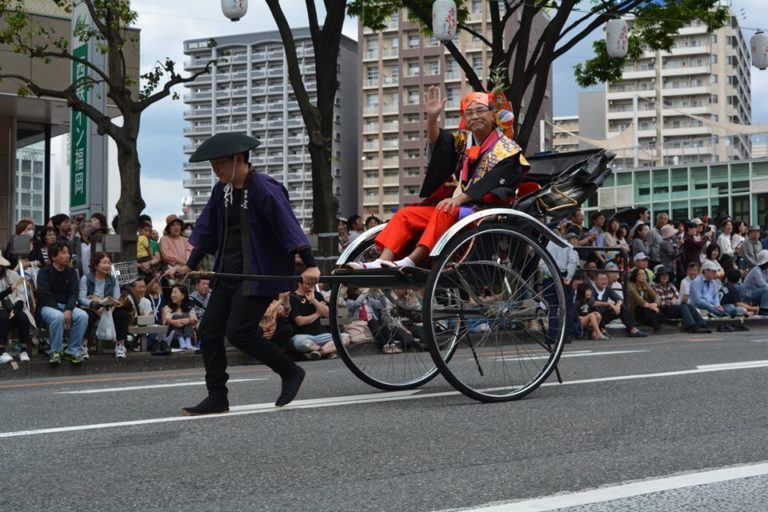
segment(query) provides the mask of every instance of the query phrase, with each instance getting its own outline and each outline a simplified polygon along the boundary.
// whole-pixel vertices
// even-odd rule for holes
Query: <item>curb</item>
[[[49,365],[45,356],[33,356],[31,361],[27,363],[13,363],[0,365],[0,381],[34,378],[72,377],[116,373],[135,373],[151,371],[167,371],[171,370],[205,368],[200,354],[180,353],[175,353],[169,356],[153,356],[147,353],[141,353],[129,352],[127,359],[117,361],[111,353],[91,355],[89,359],[77,365],[66,362],[56,365]],[[229,365],[234,366],[244,364],[247,356],[238,350],[228,350]]]

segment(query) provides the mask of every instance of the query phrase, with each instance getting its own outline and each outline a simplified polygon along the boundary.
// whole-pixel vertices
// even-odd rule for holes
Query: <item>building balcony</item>
[[[213,111],[210,109],[192,109],[194,110],[185,111],[183,117],[185,119],[197,118],[202,117],[209,117]]]
[[[704,75],[708,75],[711,74],[711,70],[709,66],[705,66],[688,66],[666,67],[662,68],[662,76],[666,77],[677,76]]]

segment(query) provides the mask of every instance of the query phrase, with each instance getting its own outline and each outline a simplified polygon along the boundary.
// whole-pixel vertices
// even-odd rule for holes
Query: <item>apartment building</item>
[[[214,38],[218,45],[209,49],[208,37],[184,41],[185,69],[191,72],[197,71],[213,58],[220,62],[211,72],[188,84],[184,99],[187,109],[183,118],[189,122],[183,133],[189,142],[183,148],[188,156],[208,137],[221,132],[242,132],[258,138],[262,144],[253,151],[251,162],[257,170],[268,174],[286,186],[294,212],[305,229],[310,227],[313,207],[311,165],[306,129],[289,79],[283,44],[278,30]],[[337,72],[339,82],[334,113],[334,131],[332,143],[332,167],[334,191],[339,200],[340,215],[349,215],[357,211],[357,170],[359,158],[357,152],[358,117],[357,102],[357,42],[342,36]],[[210,194],[215,178],[207,162],[185,163],[184,168],[189,174],[183,185],[189,192],[189,219],[197,219]],[[312,102],[316,102],[315,59],[309,28],[293,30],[303,81]]]
[[[552,139],[552,150],[558,152],[563,152],[576,151],[580,149],[579,132],[579,116],[554,116],[553,121],[554,129]]]
[[[361,86],[359,97],[362,113],[362,127],[359,143],[362,167],[359,190],[361,202],[359,212],[389,218],[397,208],[420,201],[418,195],[425,171],[426,123],[422,105],[423,95],[430,85],[440,85],[447,97],[446,110],[443,120],[444,128],[455,129],[459,122],[458,108],[461,97],[471,91],[458,65],[440,42],[421,33],[419,25],[409,21],[404,10],[389,19],[384,30],[375,32],[359,27]],[[490,51],[482,42],[464,31],[459,31],[454,42],[485,83],[489,75]],[[474,0],[468,4],[471,11],[469,24],[477,33],[490,34],[489,2],[481,0]],[[551,86],[548,86],[545,100],[538,117],[552,122]],[[533,30],[532,40],[536,40],[546,25],[546,18],[542,14]],[[540,145],[538,128],[528,145],[529,152],[537,151]],[[506,30],[507,39],[514,34],[517,18],[513,15]],[[525,112],[515,112],[523,120]]]
[[[733,134],[685,115],[692,114],[717,122],[750,125],[751,119],[750,56],[737,20],[734,15],[726,26],[710,34],[703,23],[696,22],[680,30],[675,36],[671,52],[645,52],[640,60],[625,67],[621,80],[606,85],[607,118],[605,122],[605,138],[611,138],[629,127],[633,122],[634,111],[633,102],[637,101],[638,139],[639,145],[654,157],[640,162],[640,166],[680,165],[745,159],[750,158],[750,136]],[[618,159],[615,165],[629,169],[633,164],[632,159]]]

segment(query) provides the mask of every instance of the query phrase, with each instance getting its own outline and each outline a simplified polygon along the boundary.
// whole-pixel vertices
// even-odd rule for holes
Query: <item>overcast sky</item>
[[[190,0],[159,3],[155,0],[132,0],[132,7],[140,14],[136,26],[141,29],[141,60],[142,72],[148,70],[158,61],[168,57],[180,64],[184,62],[182,42],[188,39],[263,31],[276,29],[270,12],[263,0],[250,0],[248,14],[240,22],[231,22],[221,14],[220,2],[216,0]],[[147,205],[146,213],[152,216],[157,227],[169,213],[180,213],[182,200],[185,194],[180,182],[186,177],[182,167],[185,158],[181,148],[186,142],[182,134],[185,124],[183,120],[184,103],[167,99],[149,108],[143,115],[139,144],[142,172],[142,193]],[[602,36],[602,32],[598,30],[592,39],[581,43],[555,62],[553,72],[554,115],[575,115],[577,111],[577,96],[580,89],[574,83],[573,66],[591,56],[591,40]],[[768,70],[760,71],[752,67],[753,123],[768,123]],[[768,29],[764,11],[766,4],[765,0],[732,0],[732,7],[743,27]],[[307,27],[305,0],[281,0],[291,27]],[[347,19],[343,33],[353,39],[357,39],[357,25],[355,19]],[[747,42],[755,31],[745,31]],[[183,95],[184,89],[179,87],[177,91]]]

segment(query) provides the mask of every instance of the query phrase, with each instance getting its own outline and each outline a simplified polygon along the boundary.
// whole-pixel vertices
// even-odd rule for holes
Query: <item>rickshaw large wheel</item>
[[[383,390],[393,391],[417,388],[435,377],[438,373],[422,335],[417,344],[410,345],[388,322],[388,318],[402,318],[395,313],[378,320],[378,329],[372,323],[370,329],[373,337],[362,341],[351,341],[343,339],[342,334],[349,323],[360,318],[350,318],[346,302],[349,295],[359,292],[346,284],[334,284],[331,291],[329,318],[333,339],[339,355],[348,368],[360,379],[370,385]],[[399,309],[399,313],[423,315],[420,304],[417,310],[407,307],[405,300],[399,298],[396,294],[397,287],[381,287],[368,289],[367,296],[372,297],[390,311]],[[360,246],[351,256],[350,261],[371,261],[379,256],[374,241],[370,240]],[[420,295],[421,290],[411,289],[405,293]]]
[[[529,233],[518,227],[500,223],[486,223],[458,233],[446,246],[436,260],[426,284],[424,307],[426,336],[435,364],[446,379],[458,390],[467,396],[485,402],[509,401],[521,398],[537,388],[554,370],[562,353],[566,337],[566,308],[564,289],[555,263],[535,233]],[[441,356],[446,352],[454,354],[450,359]]]

